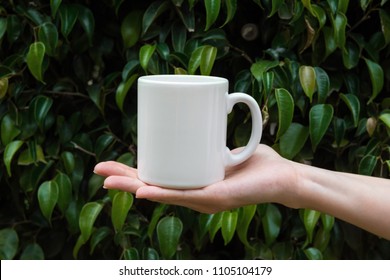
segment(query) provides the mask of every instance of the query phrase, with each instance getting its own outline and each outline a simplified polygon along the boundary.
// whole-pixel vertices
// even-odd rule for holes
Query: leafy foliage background
[[[0,2],[0,155],[0,259],[201,259],[254,259],[390,259],[390,242],[379,238],[325,214],[308,209],[294,210],[273,204],[255,205],[211,215],[202,214],[183,208],[133,199],[130,193],[102,190],[103,178],[93,174],[93,165],[102,160],[116,160],[136,167],[137,130],[136,125],[136,79],[142,75],[169,73],[215,75],[229,78],[232,91],[246,92],[257,100],[265,118],[263,142],[273,147],[286,158],[329,169],[389,178],[390,99],[389,94],[390,13],[388,1],[361,0],[357,1],[339,0],[316,1],[304,0],[177,0],[133,1],[113,0],[91,1],[86,0],[16,1],[9,0]],[[228,145],[232,147],[245,145],[250,132],[250,119],[245,107],[236,106],[229,118]]]

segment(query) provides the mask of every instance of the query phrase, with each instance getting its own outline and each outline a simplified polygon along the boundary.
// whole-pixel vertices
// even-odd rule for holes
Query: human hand
[[[152,201],[183,206],[205,213],[213,213],[252,204],[271,202],[281,203],[290,207],[298,208],[296,197],[296,173],[294,167],[294,163],[281,157],[271,148],[265,145],[260,144],[252,157],[240,165],[229,167],[226,171],[226,175],[224,180],[208,186],[198,189],[171,189],[148,185],[138,179],[138,173],[136,169],[114,161],[101,162],[96,165],[94,171],[97,174],[107,177],[104,182],[104,188],[109,189],[117,189],[133,193],[139,198],[147,199]]]

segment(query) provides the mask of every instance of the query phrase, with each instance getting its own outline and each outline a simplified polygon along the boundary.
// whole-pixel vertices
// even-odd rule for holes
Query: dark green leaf
[[[8,90],[8,87],[9,83],[8,78],[4,77],[6,78],[0,78],[0,100],[4,98],[5,97]]]
[[[163,0],[160,0],[152,2],[145,12],[143,16],[142,23],[142,34],[145,35],[145,34],[149,29],[156,19],[164,12],[168,9],[170,5],[169,1]]]
[[[65,213],[66,209],[67,209],[72,198],[72,184],[70,179],[69,176],[63,173],[58,173],[54,179],[55,182],[57,183],[59,192],[58,193],[58,199],[57,204],[62,213]]]
[[[171,259],[176,253],[180,238],[182,233],[183,227],[182,221],[176,217],[165,217],[161,219],[156,228],[159,245],[161,253],[164,259]]]
[[[140,258],[138,251],[136,248],[128,248],[130,249],[126,249],[123,254],[124,255],[124,259],[127,260],[139,260]]]
[[[227,10],[226,15],[226,19],[223,25],[222,26],[226,25],[228,23],[233,19],[237,9],[237,0],[225,0],[226,10]]]
[[[61,153],[61,159],[67,173],[68,174],[72,174],[74,170],[75,166],[75,158],[73,154],[69,151],[65,151]]]
[[[304,146],[307,139],[309,135],[309,131],[308,128],[298,123],[292,123],[285,133],[281,136],[280,141],[280,152],[282,156],[288,159],[293,159],[301,150]]]
[[[3,145],[5,146],[9,144],[14,138],[20,134],[20,129],[16,126],[15,121],[9,114],[8,114],[3,117],[3,118],[1,122],[1,140]]]
[[[5,228],[0,230],[0,259],[3,260],[10,260],[14,258],[17,252],[19,244],[19,238],[17,233],[14,229],[10,228]]]
[[[340,94],[340,97],[345,103],[351,112],[355,128],[356,127],[358,126],[360,111],[360,102],[357,96],[353,94]]]
[[[263,231],[264,231],[265,239],[266,244],[269,246],[275,241],[278,236],[280,232],[282,219],[282,216],[279,209],[274,205],[272,204],[268,204],[266,210],[265,215],[262,219]]]
[[[95,222],[103,207],[103,204],[96,202],[88,202],[82,207],[79,218],[79,227],[81,232],[81,236],[80,236],[83,243],[87,242],[90,237],[92,233],[93,226]]]
[[[78,6],[73,4],[62,4],[59,8],[59,12],[61,23],[61,32],[66,39],[74,27],[77,20],[79,11],[78,10]]]
[[[154,249],[149,247],[145,247],[142,251],[142,256],[144,260],[159,260],[159,256],[158,252]]]
[[[275,13],[277,13],[279,9],[284,2],[284,0],[275,0],[271,1],[272,3],[272,8],[270,14],[269,13],[268,17],[272,17]]]
[[[99,136],[95,144],[95,154],[97,158],[98,159],[99,159],[104,151],[108,149],[111,144],[115,139],[115,137],[111,134],[104,134],[100,136]]]
[[[17,15],[12,14],[7,17],[7,36],[8,40],[11,44],[17,40],[20,36],[23,30],[23,26],[21,21]]]
[[[51,219],[54,208],[56,205],[58,200],[59,194],[59,187],[56,182],[57,181],[52,180],[54,181],[47,181],[43,183],[39,186],[38,192],[37,194],[40,208],[43,215],[47,220],[50,224],[51,223]]]
[[[334,35],[336,45],[344,52],[346,40],[346,34],[347,18],[344,13],[338,12],[337,12],[335,16],[332,20]]]
[[[53,101],[51,98],[42,95],[38,95],[31,103],[31,108],[33,115],[33,117],[37,123],[40,128],[43,129],[45,124],[46,119],[47,121],[47,116],[50,109],[52,107]]]
[[[41,42],[35,42],[30,45],[29,50],[26,57],[27,65],[31,73],[35,78],[36,79],[41,82],[44,83],[43,78],[43,66],[42,68],[45,51],[45,45]]]
[[[318,145],[324,136],[332,120],[333,116],[333,109],[332,105],[328,104],[319,104],[314,106],[310,109],[309,118],[309,124],[310,136],[312,144],[313,151],[315,151]]]
[[[104,114],[105,96],[105,95],[100,85],[99,84],[96,84],[89,86],[87,89],[88,94],[90,98],[100,111],[103,115]]]
[[[343,61],[344,65],[347,69],[351,69],[357,66],[359,62],[360,56],[360,52],[359,48],[355,43],[351,41],[347,41],[345,48],[345,51],[343,51]]]
[[[206,9],[206,22],[205,31],[207,31],[214,23],[217,19],[219,15],[221,3],[221,0],[204,0],[204,4]]]
[[[381,28],[385,39],[385,43],[388,44],[390,43],[390,18],[389,13],[382,9],[379,9],[379,13],[381,21]],[[1,35],[0,37],[1,39]]]
[[[236,230],[237,223],[238,213],[237,211],[224,211],[222,215],[222,222],[221,231],[225,246],[231,241],[233,237]]]
[[[304,250],[304,252],[306,256],[309,260],[322,260],[323,258],[321,251],[320,252],[317,248],[311,247],[309,248]]]
[[[87,36],[88,40],[90,46],[92,46],[95,27],[95,21],[94,16],[91,10],[88,8],[82,5],[77,5],[78,15],[78,19]]]
[[[40,28],[39,26],[38,37],[39,41],[41,41],[45,46],[45,52],[50,56],[55,56],[56,49],[58,42],[58,32],[56,27],[53,23],[49,22],[44,23]]]
[[[294,101],[290,93],[285,89],[283,89],[279,88],[275,90],[275,95],[277,103],[278,109],[278,118],[279,116],[278,125],[278,129],[276,139],[278,139],[284,134],[291,124],[293,118],[294,108]]]
[[[366,58],[364,59],[368,68],[369,74],[371,80],[372,88],[372,92],[371,97],[368,102],[368,104],[372,102],[376,97],[382,89],[384,84],[384,73],[382,67],[377,63],[373,61]]]
[[[56,16],[58,9],[61,4],[62,0],[50,0],[50,4],[51,12],[53,19]]]
[[[96,174],[93,174],[90,178],[88,182],[88,198],[90,199],[94,197],[94,196],[98,191],[98,190],[102,188],[104,181],[105,178]]]
[[[44,257],[44,252],[40,245],[37,243],[31,243],[33,244],[28,244],[23,251],[20,257],[21,260],[44,260],[45,256]]]
[[[129,13],[124,19],[121,25],[121,32],[122,38],[124,45],[125,48],[129,48],[135,45],[138,41],[141,34],[142,22],[142,11],[138,10],[133,10],[129,12]]]
[[[90,241],[90,255],[92,255],[97,245],[103,240],[107,237],[110,236],[112,230],[108,227],[106,227],[105,226],[97,229],[92,233]]]
[[[328,75],[322,68],[318,67],[314,67],[315,71],[316,82],[318,95],[318,103],[324,103],[326,99],[328,96],[330,89],[330,80]]]
[[[127,95],[131,87],[137,79],[138,78],[138,74],[134,74],[128,79],[124,82],[121,82],[118,87],[116,91],[115,100],[116,98],[116,103],[119,109],[123,112],[124,102]]]
[[[168,205],[164,204],[158,204],[154,209],[152,216],[152,217],[148,226],[147,234],[150,240],[152,240],[155,229],[157,224],[161,217],[165,212],[168,207]]]
[[[359,164],[359,174],[370,176],[371,176],[376,166],[378,159],[376,156],[370,155],[365,155],[361,160]]]
[[[1,17],[0,20],[0,40],[2,39],[4,35],[7,30],[7,18],[3,17]]]
[[[175,23],[173,26],[171,33],[172,39],[172,43],[173,49],[177,52],[183,52],[184,50],[185,45],[187,41],[187,32],[185,26],[184,26],[181,24]]]
[[[124,224],[129,211],[133,203],[133,197],[130,193],[126,192],[118,192],[114,197],[112,204],[111,215],[111,217],[112,223],[116,232],[118,232],[122,230]]]
[[[11,163],[13,158],[15,154],[20,148],[23,144],[24,142],[20,140],[16,140],[7,144],[3,156],[4,165],[5,164],[8,175],[11,176]]]

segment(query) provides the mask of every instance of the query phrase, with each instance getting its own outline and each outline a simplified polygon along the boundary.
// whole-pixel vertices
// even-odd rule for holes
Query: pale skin
[[[104,188],[109,189],[117,189],[134,193],[136,198],[149,200],[162,203],[184,206],[203,213],[214,213],[247,205],[265,203],[279,203],[291,208],[306,208],[320,211],[331,215],[362,228],[390,241],[390,180],[386,179],[327,170],[287,160],[280,156],[270,147],[260,144],[255,153],[250,159],[240,165],[228,168],[224,180],[200,189],[182,190],[163,188],[146,184],[138,179],[136,169],[114,161],[100,162],[95,167],[94,172],[105,177]]]

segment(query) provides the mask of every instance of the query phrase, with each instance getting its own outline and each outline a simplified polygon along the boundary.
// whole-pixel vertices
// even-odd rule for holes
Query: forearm
[[[338,218],[353,224],[385,238],[390,240],[390,180],[386,179],[345,173],[335,172],[304,165],[297,164],[298,175],[300,184],[297,188],[301,203],[301,208],[309,208],[330,214]]]

